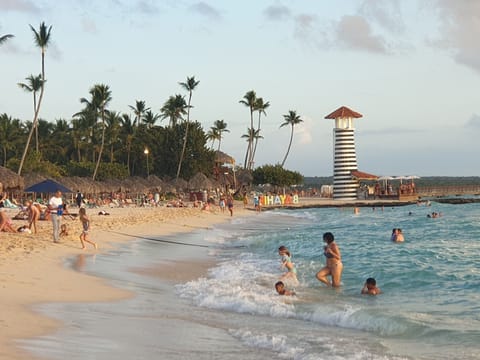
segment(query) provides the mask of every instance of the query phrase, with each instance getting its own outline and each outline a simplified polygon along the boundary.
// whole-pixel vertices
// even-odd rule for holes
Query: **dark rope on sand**
[[[215,246],[215,247],[207,245],[182,242],[170,240],[155,238],[146,237],[137,235],[130,234],[114,231],[111,230],[110,232],[120,235],[147,240],[152,241],[166,243],[175,244],[177,245],[190,246],[206,248],[243,248],[247,247],[243,245],[233,246],[228,246],[221,247]]]
[[[206,245],[181,242],[170,240],[154,238],[152,238],[136,235],[118,232],[116,231],[109,231],[116,234],[117,234],[134,238],[138,238],[153,241],[166,243],[182,245],[187,246],[192,246],[199,247],[208,248],[211,246]]]

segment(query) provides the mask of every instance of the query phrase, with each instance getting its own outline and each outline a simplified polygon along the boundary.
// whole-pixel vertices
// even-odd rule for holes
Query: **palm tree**
[[[262,99],[261,97],[256,99],[254,106],[254,110],[258,112],[258,125],[257,129],[260,133],[261,127],[261,116],[263,113],[266,117],[266,111],[265,111],[270,105],[268,101],[266,102],[263,101],[263,97]],[[251,151],[250,161],[253,165],[259,138],[258,136],[255,140],[255,145],[254,143],[253,151]]]
[[[164,119],[169,118],[169,126],[172,127],[176,125],[179,120],[183,119],[183,115],[187,114],[185,108],[186,110],[187,105],[185,101],[184,96],[178,94],[174,96],[170,96],[161,109],[160,108],[161,114],[161,118]]]
[[[296,111],[289,110],[288,114],[283,115],[284,119],[284,121],[280,126],[280,128],[284,126],[291,125],[291,132],[290,139],[287,151],[283,160],[281,164],[282,169],[289,153],[291,146],[293,138],[294,130],[294,126],[304,121],[297,115]]]
[[[246,93],[243,98],[243,99],[238,102],[248,107],[249,107],[250,113],[250,129],[254,130],[253,119],[253,114],[255,110],[255,105],[257,97],[255,91],[251,90]],[[244,166],[245,169],[251,169],[251,165],[250,161],[252,156],[250,155],[253,150],[253,137],[251,140],[249,137],[248,142],[247,150],[246,152]]]
[[[151,128],[154,126],[155,126],[156,121],[160,118],[160,115],[158,114],[154,114],[151,110],[147,110],[143,116],[142,119],[145,124],[146,124],[147,128]]]
[[[34,115],[37,107],[37,92],[41,89],[42,85],[42,75],[40,74],[37,76],[31,75],[25,79],[28,83],[17,83],[18,86],[24,90],[28,92],[32,92],[33,94],[33,111]],[[38,128],[38,127],[38,121],[35,127],[36,146],[36,150],[38,153],[39,149]]]
[[[125,136],[125,141],[127,153],[127,166],[128,174],[131,175],[130,160],[131,153],[133,142],[133,141],[135,134],[135,121],[132,121],[131,116],[127,114],[123,114],[120,120],[122,126],[121,127],[124,138]]]
[[[102,122],[102,130],[101,143],[97,161],[92,179],[95,180],[101,160],[104,147],[105,139],[105,132],[106,128],[105,123],[105,116],[108,111],[106,108],[108,104],[112,99],[110,90],[108,85],[100,84],[96,84],[92,89],[91,93],[94,101],[97,105]]]
[[[8,34],[0,36],[0,45],[1,45],[7,41],[9,39],[14,37],[15,36],[11,34]]]
[[[41,22],[38,33],[31,24],[30,27],[34,34],[34,39],[37,46],[41,49],[42,67],[42,73],[40,95],[39,95],[37,107],[35,110],[34,119],[33,117],[32,127],[29,134],[18,170],[18,174],[21,175],[22,168],[28,151],[29,146],[34,129],[36,129],[37,125],[40,108],[44,93],[45,77],[45,53],[48,46],[50,42],[50,37],[52,26],[48,27],[48,30],[45,22]]]
[[[135,115],[135,121],[134,125],[139,126],[142,119],[145,113],[151,109],[147,108],[146,105],[145,101],[137,100],[135,106],[129,105],[129,106],[133,111]]]
[[[198,85],[200,81],[196,81],[194,76],[192,77],[187,77],[186,82],[180,82],[179,85],[189,93],[187,108],[187,118],[185,126],[185,134],[181,153],[179,161],[177,170],[176,179],[178,180],[180,174],[181,168],[185,153],[188,136],[189,124],[190,120],[190,116],[191,100],[193,91]]]
[[[0,115],[0,141],[2,153],[2,163],[5,168],[7,165],[7,152],[15,149],[15,141],[23,139],[19,136],[22,134],[20,120],[16,119],[13,119],[5,113]]]
[[[242,135],[241,138],[246,138],[248,143],[253,144],[254,141],[258,138],[263,139],[263,137],[258,133],[261,132],[257,129],[252,128],[248,128],[247,131],[247,133]],[[253,166],[253,164],[250,165]]]
[[[217,129],[216,127],[212,126],[208,132],[207,131],[206,137],[207,141],[211,141],[211,148],[212,150],[215,142],[216,141],[220,141],[220,134]]]
[[[108,111],[106,118],[107,127],[106,131],[107,135],[107,138],[109,142],[110,150],[110,163],[114,163],[114,148],[115,144],[119,143],[120,141],[119,137],[121,129],[120,124],[121,126],[121,117],[120,113],[113,111]]]
[[[227,123],[222,120],[216,120],[214,123],[214,127],[212,127],[212,130],[217,134],[218,145],[218,149],[216,150],[220,151],[221,141],[223,136],[221,135],[225,132],[229,132],[231,131],[227,129]]]

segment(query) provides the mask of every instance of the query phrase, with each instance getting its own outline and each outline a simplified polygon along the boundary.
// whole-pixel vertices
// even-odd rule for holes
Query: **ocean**
[[[52,359],[273,359],[480,359],[480,204],[449,205],[432,202],[430,206],[416,206],[363,208],[355,215],[352,208],[329,208],[268,211],[252,216],[233,219],[212,229],[177,235],[170,240],[209,245],[206,253],[217,261],[205,276],[192,281],[172,284],[131,270],[142,267],[161,267],[162,261],[167,259],[170,245],[141,239],[104,254],[89,257],[81,271],[101,277],[136,294],[134,298],[113,303],[79,304],[49,304],[38,306],[37,310],[62,320],[66,325],[54,334],[20,342],[21,346],[40,356]],[[341,251],[344,268],[341,288],[327,288],[314,277],[324,265],[322,233],[332,232]],[[293,297],[278,296],[273,285],[282,274],[277,248],[281,245],[289,247],[298,273],[299,284],[293,287],[297,295]],[[374,277],[383,293],[377,296],[360,295],[360,290],[367,277]],[[405,243],[391,243],[392,228],[401,228],[405,237]],[[186,260],[201,250],[187,246],[180,252]],[[431,212],[441,213],[440,218],[427,218]],[[70,259],[66,266],[73,266],[76,259]]]

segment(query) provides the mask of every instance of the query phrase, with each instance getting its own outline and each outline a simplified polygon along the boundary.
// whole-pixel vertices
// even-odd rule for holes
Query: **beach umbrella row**
[[[84,193],[91,194],[113,193],[117,192],[126,193],[140,193],[157,192],[172,193],[183,192],[189,190],[209,190],[219,186],[215,181],[210,179],[202,173],[198,173],[187,182],[183,179],[163,180],[152,174],[146,178],[138,177],[131,177],[123,179],[110,179],[103,181],[94,181],[90,178],[84,177],[64,177],[54,181],[38,174],[27,175],[25,179],[27,188],[23,191],[29,192],[46,193],[54,192],[57,188],[66,193],[80,191]],[[23,181],[20,186],[23,188]],[[46,184],[50,185],[47,188]]]

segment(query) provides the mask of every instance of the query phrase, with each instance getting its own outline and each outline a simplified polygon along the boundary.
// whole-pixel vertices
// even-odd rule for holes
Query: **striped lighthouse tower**
[[[354,135],[354,127],[353,120],[362,117],[362,115],[344,106],[341,107],[325,117],[325,119],[335,119],[335,126],[333,131],[334,139],[334,163],[333,186],[333,198],[340,200],[356,200],[359,186],[359,181],[352,177],[352,171],[358,171]]]

